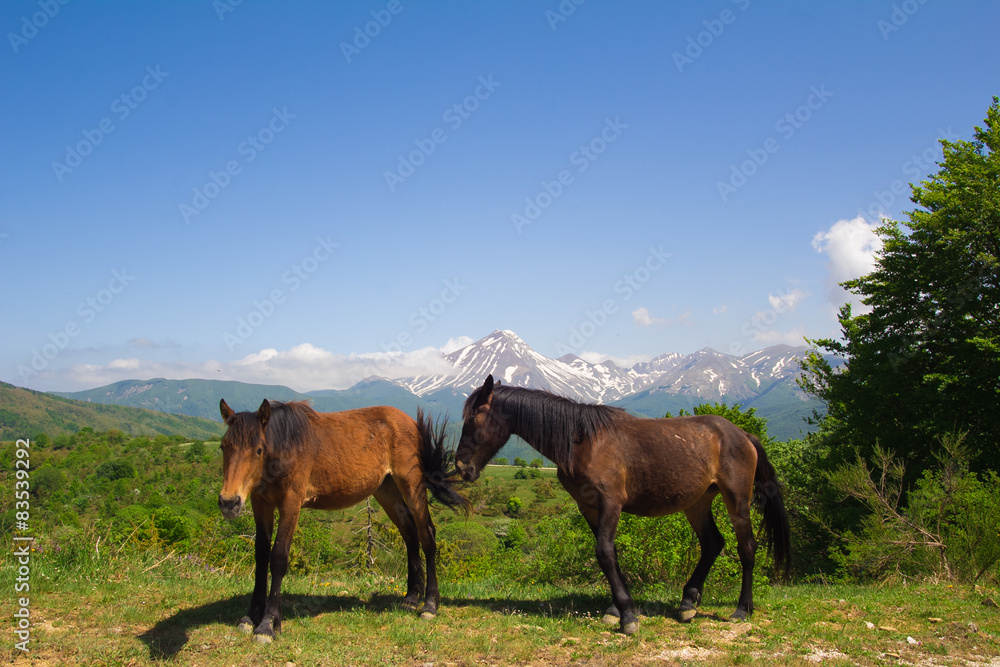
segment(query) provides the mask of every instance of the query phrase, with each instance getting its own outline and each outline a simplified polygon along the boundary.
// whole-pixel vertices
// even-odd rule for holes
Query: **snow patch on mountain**
[[[487,336],[444,357],[454,368],[454,373],[396,380],[396,383],[421,396],[448,389],[465,396],[481,384],[489,373],[506,384],[542,389],[581,401],[607,403],[645,390],[698,396],[707,400],[732,399],[743,401],[756,397],[778,382],[792,381],[799,373],[799,361],[805,354],[805,348],[780,345],[737,357],[706,348],[689,355],[668,353],[623,369],[611,360],[593,364],[570,353],[554,360],[537,353],[511,330],[496,330]]]

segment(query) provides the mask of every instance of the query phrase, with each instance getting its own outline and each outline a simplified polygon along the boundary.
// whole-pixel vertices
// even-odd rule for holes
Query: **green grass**
[[[0,655],[19,664],[93,664],[97,665],[196,664],[202,665],[263,664],[331,665],[350,664],[566,664],[583,661],[599,664],[626,665],[652,661],[746,664],[763,659],[781,664],[809,664],[815,660],[874,665],[892,661],[913,664],[987,664],[1000,653],[1000,616],[983,601],[997,598],[997,591],[927,584],[899,587],[825,586],[816,585],[777,587],[757,601],[757,612],[748,623],[729,623],[733,601],[707,602],[691,624],[680,624],[672,618],[678,600],[638,598],[644,616],[639,634],[628,639],[599,620],[609,600],[605,587],[563,589],[502,581],[442,582],[442,609],[435,621],[425,621],[398,607],[405,582],[381,577],[345,577],[335,572],[287,577],[284,592],[284,630],[273,644],[260,646],[235,630],[234,623],[245,611],[251,586],[250,572],[212,572],[195,559],[142,555],[121,559],[107,553],[105,565],[85,573],[56,571],[41,554],[35,558],[31,584],[32,640],[30,658],[13,649],[11,634]],[[0,577],[0,589],[13,592],[13,570],[8,564]],[[10,619],[9,607],[5,599],[3,617]]]
[[[31,654],[17,652],[12,630],[1,633],[0,658],[17,664],[176,665],[237,665],[445,664],[468,665],[703,663],[711,665],[748,664],[761,660],[789,664],[812,664],[818,660],[857,664],[988,664],[1000,651],[1000,614],[983,602],[1000,599],[997,591],[926,583],[907,586],[761,586],[756,613],[748,623],[728,623],[737,596],[719,561],[709,579],[700,615],[689,625],[674,621],[681,587],[633,580],[643,617],[640,632],[628,639],[600,621],[610,597],[602,576],[592,585],[541,585],[539,550],[526,555],[510,548],[470,559],[456,556],[456,544],[440,543],[441,610],[437,619],[426,623],[398,606],[405,589],[405,560],[398,535],[388,527],[379,556],[379,575],[349,564],[367,514],[357,508],[334,512],[303,512],[292,550],[293,569],[284,582],[284,631],[272,645],[258,645],[235,630],[234,622],[246,612],[252,583],[252,524],[223,522],[213,505],[218,486],[218,448],[207,447],[207,460],[188,461],[184,444],[165,443],[159,450],[122,443],[111,446],[84,434],[73,450],[32,452],[34,468],[48,456],[67,473],[66,490],[32,499],[32,528],[38,531],[31,563]],[[98,495],[93,469],[105,460],[128,460],[132,455],[138,476],[122,488],[159,492],[175,507],[186,501],[208,517],[189,543],[110,541],[123,518],[94,522],[119,483]],[[577,513],[551,470],[542,470],[542,479],[517,480],[518,468],[490,466],[477,486],[484,510],[468,518],[434,506],[437,528],[470,520],[495,531],[516,521],[498,511],[511,495],[522,499],[525,514],[517,519],[539,546],[553,524],[544,520]],[[15,560],[9,556],[0,563],[0,615],[11,624],[15,607]],[[67,506],[77,507],[81,497],[89,499],[78,528],[59,525]],[[596,569],[590,541],[573,548],[586,549],[583,570]],[[12,510],[10,493],[0,500],[0,509]],[[8,472],[0,487],[14,488]],[[331,555],[327,565],[319,565],[322,552]],[[552,493],[537,496],[549,481]],[[5,535],[1,542],[10,551],[13,545]],[[145,502],[142,495],[121,502]],[[482,495],[487,483],[496,493]]]

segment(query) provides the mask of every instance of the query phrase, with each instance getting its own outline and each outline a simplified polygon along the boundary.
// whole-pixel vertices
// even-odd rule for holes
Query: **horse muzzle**
[[[465,482],[475,482],[479,476],[479,471],[471,464],[466,464],[459,460],[460,461],[456,461],[456,467]]]
[[[235,519],[242,513],[245,505],[244,499],[239,496],[224,497],[221,493],[218,500],[219,507],[224,517],[228,519]]]

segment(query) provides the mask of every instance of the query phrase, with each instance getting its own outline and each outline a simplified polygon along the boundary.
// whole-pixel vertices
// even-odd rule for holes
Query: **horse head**
[[[463,428],[456,455],[456,466],[465,481],[472,482],[476,480],[485,465],[509,439],[511,432],[505,421],[497,416],[491,409],[493,399],[494,379],[489,374],[483,386],[471,393],[463,409]]]
[[[233,519],[240,515],[245,507],[246,499],[252,490],[261,480],[264,474],[267,449],[266,427],[270,418],[271,410],[269,402],[265,399],[256,413],[246,412],[237,414],[228,406],[224,400],[220,400],[220,410],[227,429],[221,443],[223,455],[223,484],[218,501],[220,509],[226,518]]]

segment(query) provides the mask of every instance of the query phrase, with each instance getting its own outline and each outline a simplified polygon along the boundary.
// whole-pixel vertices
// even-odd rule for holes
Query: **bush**
[[[96,477],[110,481],[115,481],[121,479],[130,479],[136,477],[136,470],[130,462],[122,460],[112,460],[101,463],[97,468],[95,472]]]
[[[499,547],[500,541],[492,532],[480,524],[470,521],[456,522],[444,526],[437,531],[437,538],[439,543],[447,543],[450,547],[454,558],[459,559],[472,558],[489,554],[495,551]]]
[[[679,590],[691,575],[700,555],[697,539],[683,514],[652,518],[621,514],[616,540],[619,563],[630,585],[636,593],[651,592],[660,596],[665,588],[672,595]],[[528,569],[536,581],[557,585],[574,584],[591,584],[605,580],[596,560],[595,543],[591,530],[582,516],[567,505],[561,514],[547,518],[538,524],[535,539],[528,544],[531,555]],[[741,586],[742,570],[736,551],[736,540],[724,505],[719,499],[713,506],[716,522],[726,542],[726,547],[713,566],[706,582],[707,595],[736,596]],[[754,595],[763,595],[769,588],[769,559],[759,549],[754,577]]]
[[[859,500],[868,511],[861,521],[859,530],[844,532],[841,545],[832,548],[832,556],[844,578],[854,581],[888,580],[900,577],[922,577],[973,583],[985,577],[993,581],[1000,579],[1000,538],[997,528],[1000,523],[1000,494],[997,490],[1000,477],[991,471],[981,476],[967,471],[973,453],[964,446],[965,433],[942,436],[938,455],[939,469],[926,471],[909,494],[903,507],[905,465],[877,444],[873,447],[877,465],[872,472],[860,457],[853,463],[842,466],[829,476],[831,484],[846,496]]]

